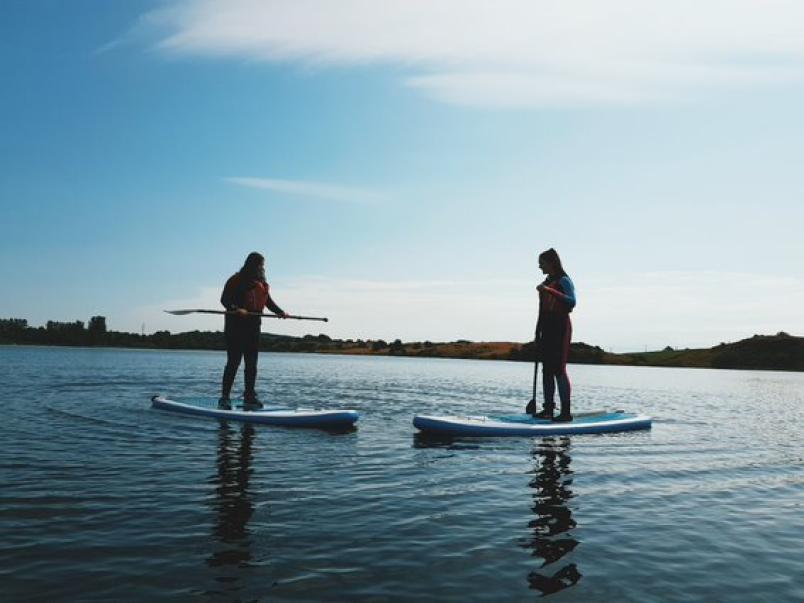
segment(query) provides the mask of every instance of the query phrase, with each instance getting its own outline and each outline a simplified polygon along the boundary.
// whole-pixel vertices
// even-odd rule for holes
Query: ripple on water
[[[804,377],[799,374],[572,366],[576,408],[623,407],[655,416],[653,431],[567,438],[435,439],[413,434],[413,413],[488,414],[515,409],[530,396],[530,366],[518,363],[265,354],[261,360],[260,392],[277,404],[349,406],[362,412],[358,430],[342,434],[222,423],[150,410],[148,397],[157,392],[181,392],[188,396],[214,396],[223,360],[222,353],[0,347],[0,387],[5,411],[0,459],[0,579],[11,600],[114,600],[173,599],[333,601],[472,601],[529,600],[542,594],[564,601],[803,601],[798,550],[802,546]]]

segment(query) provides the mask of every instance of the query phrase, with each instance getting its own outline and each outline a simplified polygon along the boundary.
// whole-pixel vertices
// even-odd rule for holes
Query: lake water
[[[530,396],[531,366],[507,362],[280,354],[260,355],[259,390],[263,398],[283,405],[346,407],[361,411],[358,429],[344,434],[254,426],[183,417],[149,408],[151,394],[216,396],[224,353],[51,348],[0,347],[0,401],[5,411],[0,434],[0,589],[4,601],[208,600],[213,601],[530,601],[547,595],[552,602],[804,601],[804,374],[571,365],[575,410],[614,407],[650,413],[655,419],[652,431],[590,436],[434,441],[416,437],[410,420],[415,412],[474,414],[516,411]]]

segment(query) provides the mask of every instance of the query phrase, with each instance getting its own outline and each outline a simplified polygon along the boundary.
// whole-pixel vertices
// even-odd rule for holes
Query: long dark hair
[[[563,268],[560,257],[554,248],[550,248],[539,255],[539,260],[547,262],[554,266],[556,274],[555,277],[551,275],[547,278],[560,278],[568,275]]]
[[[265,281],[265,275],[263,267],[265,259],[264,256],[257,252],[251,252],[247,257],[242,267],[239,272],[242,278],[247,281]]]

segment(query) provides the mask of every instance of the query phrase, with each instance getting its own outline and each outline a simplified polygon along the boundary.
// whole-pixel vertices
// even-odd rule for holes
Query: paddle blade
[[[165,310],[165,312],[174,315],[187,315],[195,312],[195,310]]]

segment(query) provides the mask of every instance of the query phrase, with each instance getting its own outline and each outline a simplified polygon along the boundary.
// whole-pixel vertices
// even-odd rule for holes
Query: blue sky
[[[0,98],[0,200],[2,211],[0,315],[26,318],[33,324],[105,314],[111,329],[219,329],[217,318],[164,316],[166,307],[216,307],[220,287],[252,249],[267,254],[274,298],[291,313],[329,315],[330,324],[270,323],[264,329],[293,334],[322,331],[340,337],[423,339],[527,340],[536,314],[537,251],[557,247],[579,291],[574,338],[618,351],[647,347],[711,345],[760,333],[804,331],[804,258],[801,162],[804,143],[804,39],[797,30],[804,9],[791,2],[715,2],[640,3],[444,2],[363,3],[359,2],[111,2],[80,0],[72,3],[5,1],[0,9],[0,64],[4,91]]]

